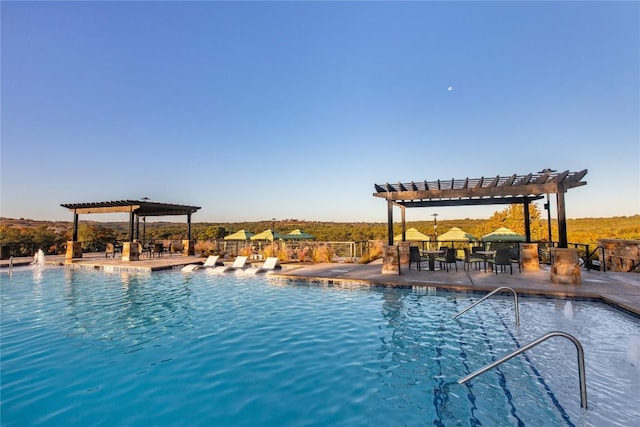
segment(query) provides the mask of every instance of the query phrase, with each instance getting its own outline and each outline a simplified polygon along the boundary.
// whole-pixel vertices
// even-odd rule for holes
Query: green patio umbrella
[[[248,231],[243,229],[224,237],[224,240],[228,240],[243,241],[249,240],[254,234]]]
[[[443,234],[438,236],[437,239],[439,241],[454,241],[467,242],[479,240],[476,237],[468,233],[457,227],[452,227],[450,230]]]
[[[405,237],[406,241],[423,242],[430,241],[430,237],[422,233],[415,228],[408,228],[405,233]],[[394,236],[394,241],[402,241],[402,234]]]
[[[271,241],[281,239],[282,237],[279,233],[274,233],[271,229],[267,229],[262,232],[255,235],[250,238],[253,241],[262,240],[267,241]]]
[[[305,232],[299,229],[296,229],[285,235],[282,235],[281,238],[285,240],[315,240],[315,236],[311,234]]]
[[[526,242],[526,237],[511,230],[505,227],[501,227],[488,234],[482,236],[482,242]]]

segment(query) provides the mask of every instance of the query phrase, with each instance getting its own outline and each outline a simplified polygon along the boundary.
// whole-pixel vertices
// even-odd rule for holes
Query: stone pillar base
[[[407,267],[408,269],[410,262],[410,242],[406,241],[401,241],[397,244],[398,247],[399,253],[399,257],[400,265],[403,267]]]
[[[82,247],[81,242],[77,241],[69,241],[67,242],[65,259],[69,260],[75,258],[82,258]]]
[[[122,255],[122,261],[139,261],[140,256],[139,249],[139,242],[123,242]]]
[[[581,284],[581,279],[577,249],[571,248],[550,248],[551,258],[551,273],[550,277],[552,283],[579,285]]]
[[[525,270],[540,270],[539,256],[538,251],[538,243],[520,243],[520,253],[522,269]]]
[[[182,240],[183,250],[183,256],[194,256],[195,254],[195,242],[194,240],[190,240],[184,239],[186,240]]]
[[[381,274],[386,275],[401,275],[400,266],[400,259],[399,250],[398,246],[392,245],[387,245],[383,247],[383,261],[382,270]]]

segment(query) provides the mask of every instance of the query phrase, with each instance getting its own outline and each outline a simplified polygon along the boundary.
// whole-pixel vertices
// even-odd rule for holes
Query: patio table
[[[484,260],[484,271],[486,274],[487,270],[487,262],[488,258],[495,255],[496,253],[496,251],[476,251],[475,254],[481,256]]]
[[[428,261],[429,270],[434,271],[435,269],[435,259],[436,255],[440,255],[444,253],[444,251],[442,250],[423,250],[420,254],[428,256],[429,260]]]

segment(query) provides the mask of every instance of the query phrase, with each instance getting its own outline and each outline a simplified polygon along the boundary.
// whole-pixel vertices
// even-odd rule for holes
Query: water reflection
[[[79,271],[69,268],[64,273],[66,297],[65,315],[72,320],[72,329],[68,335],[81,336],[111,348],[116,347],[125,352],[135,351],[164,336],[178,333],[192,326],[191,291],[188,278],[182,283],[175,280],[175,275],[160,273],[155,275],[126,272],[96,274],[95,272]]]

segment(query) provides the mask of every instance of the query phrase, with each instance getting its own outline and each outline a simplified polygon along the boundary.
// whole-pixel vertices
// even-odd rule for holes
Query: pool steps
[[[520,354],[534,347],[552,337],[558,336],[566,338],[573,342],[576,348],[577,352],[579,375],[580,390],[581,406],[583,408],[588,409],[587,399],[586,380],[584,356],[584,351],[582,346],[578,339],[567,333],[559,331],[552,331],[533,341],[517,349],[505,356],[493,362],[458,380],[458,384],[463,384],[470,380],[486,372]]]
[[[560,331],[552,331],[537,339],[519,348],[497,360],[485,366],[462,378],[457,381],[459,384],[463,384],[472,379],[494,368],[529,349],[534,347],[550,338],[557,336],[566,338],[573,342],[577,351],[581,407],[588,410],[584,354],[584,350],[579,340],[570,334]],[[479,304],[494,294],[502,290],[506,290],[511,291],[514,295],[516,326],[520,326],[519,317],[519,310],[518,295],[512,288],[504,286],[496,289],[461,311],[452,317],[453,320]]]
[[[514,297],[516,326],[520,326],[519,313],[519,308],[518,295],[513,289],[509,287],[504,286],[498,288],[494,290],[477,301],[461,311],[452,317],[454,319],[458,317],[474,307],[481,303],[488,298],[498,292],[502,290],[507,290],[513,293]]]

